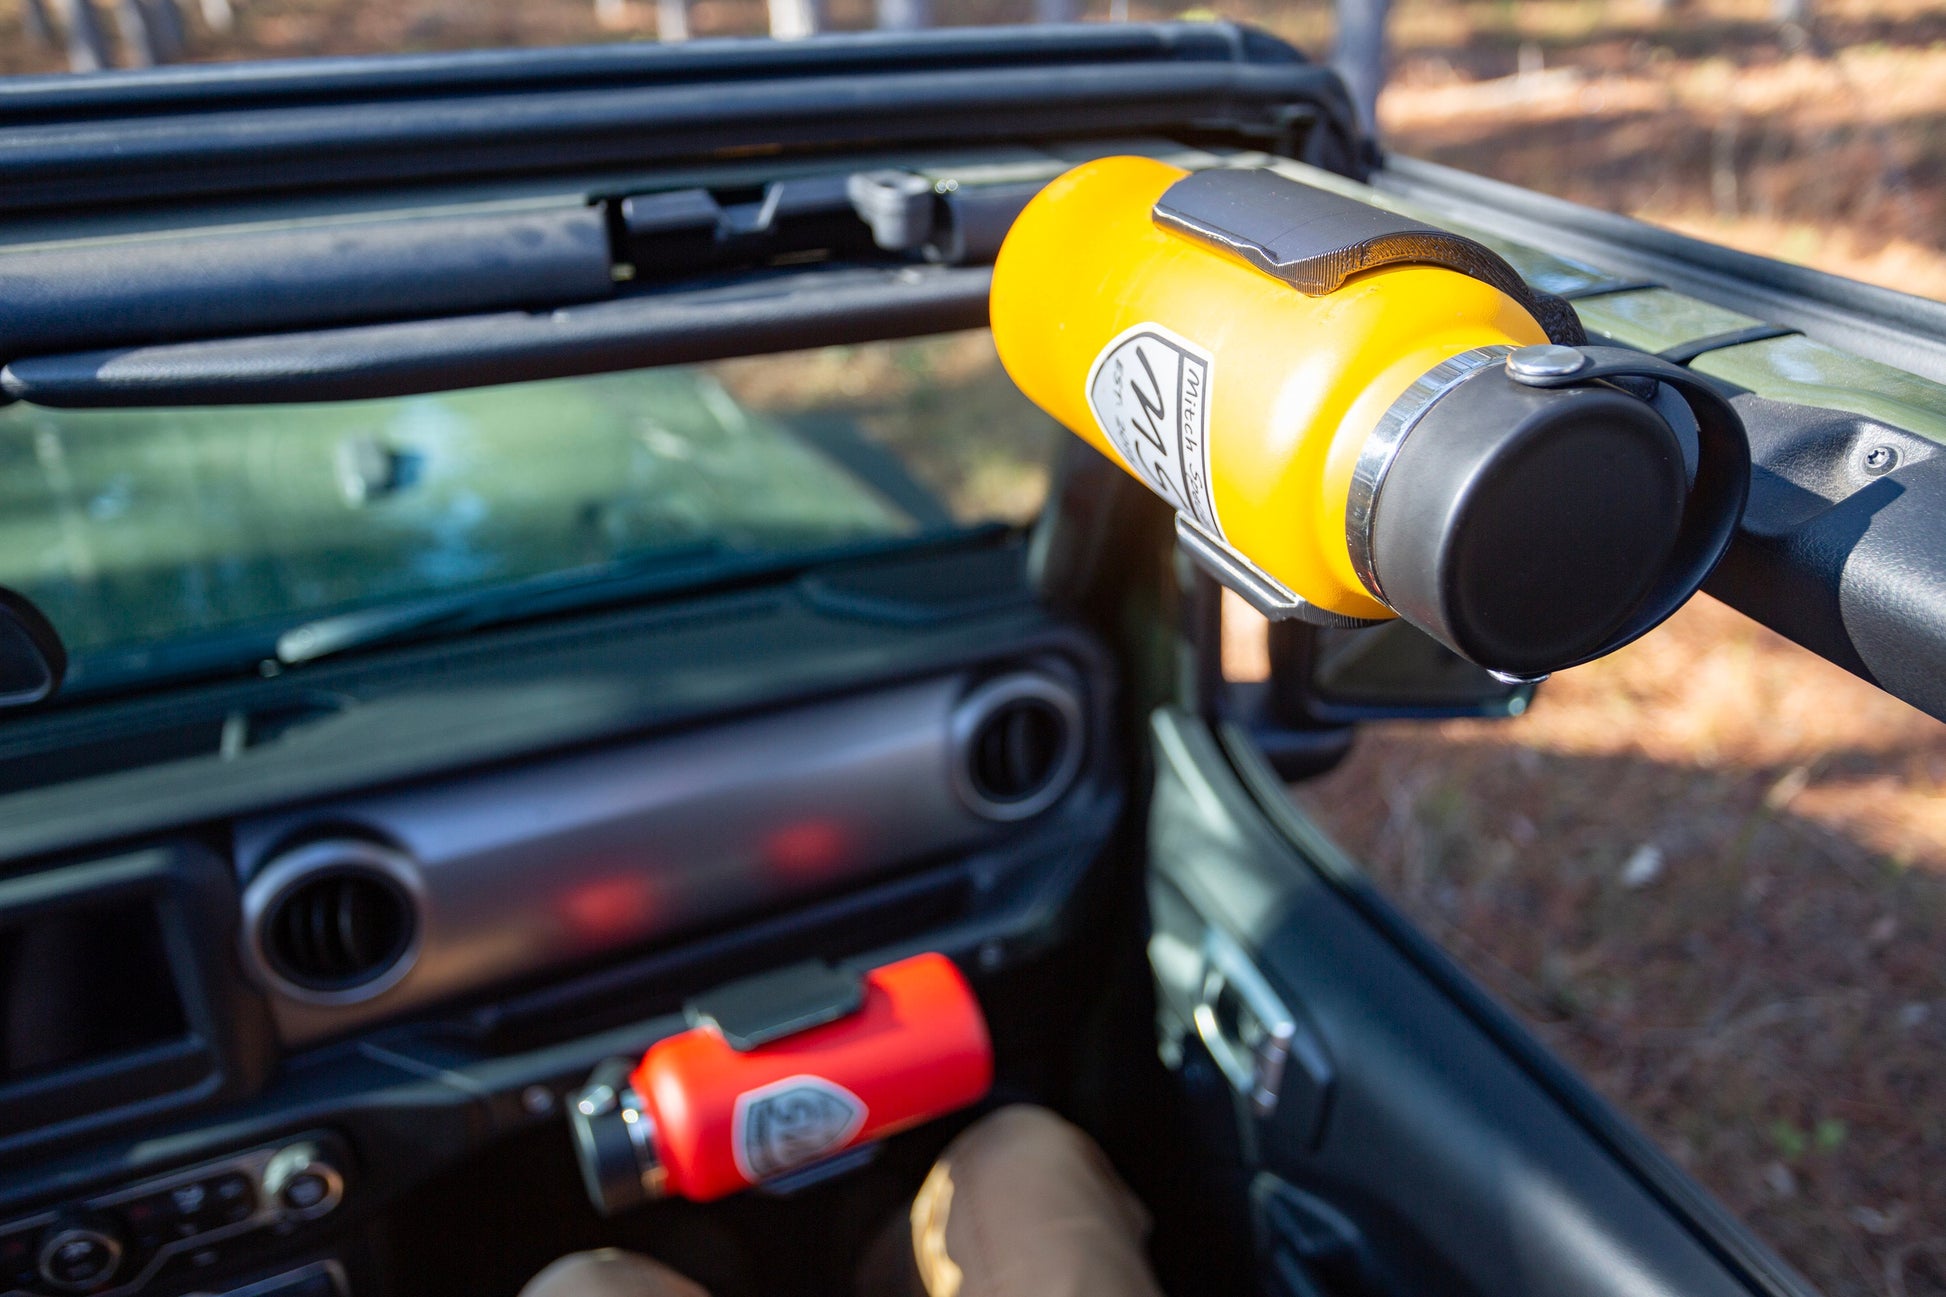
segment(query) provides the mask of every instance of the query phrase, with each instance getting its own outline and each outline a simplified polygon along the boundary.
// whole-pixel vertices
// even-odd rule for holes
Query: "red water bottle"
[[[983,1015],[965,978],[945,956],[928,953],[856,975],[807,964],[733,984],[690,1002],[691,1029],[659,1041],[633,1067],[619,1059],[598,1070],[570,1107],[584,1177],[596,1206],[607,1214],[652,1198],[671,1195],[704,1202],[783,1176],[978,1101],[991,1085],[992,1050]]]

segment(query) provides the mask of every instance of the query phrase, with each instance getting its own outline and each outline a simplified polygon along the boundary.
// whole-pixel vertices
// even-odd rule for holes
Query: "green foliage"
[[[1843,1120],[1824,1118],[1816,1121],[1808,1131],[1787,1119],[1777,1119],[1770,1124],[1768,1131],[1771,1143],[1779,1154],[1787,1161],[1795,1162],[1814,1152],[1822,1154],[1835,1152],[1844,1145],[1849,1133],[1847,1124]]]

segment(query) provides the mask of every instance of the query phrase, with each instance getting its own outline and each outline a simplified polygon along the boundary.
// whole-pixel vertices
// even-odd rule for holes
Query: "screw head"
[[[1863,457],[1863,467],[1869,476],[1881,476],[1892,471],[1899,463],[1899,454],[1896,448],[1888,445],[1881,445],[1870,448]]]
[[[1557,344],[1540,344],[1519,348],[1507,356],[1505,364],[1509,374],[1518,381],[1565,377],[1578,372],[1589,364],[1588,357],[1576,348]]]

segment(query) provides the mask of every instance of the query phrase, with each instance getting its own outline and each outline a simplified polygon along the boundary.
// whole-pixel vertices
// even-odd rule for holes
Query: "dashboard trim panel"
[[[248,893],[264,878],[287,871],[320,838],[368,840],[412,874],[422,903],[419,956],[393,985],[361,1003],[317,1003],[258,973],[282,1040],[297,1047],[432,1004],[862,882],[891,870],[979,847],[1008,830],[968,807],[959,790],[956,720],[976,681],[955,674],[503,770],[482,772],[241,821],[236,828],[237,869]],[[1079,687],[1065,671],[1049,668],[1027,674],[1038,692],[1059,697],[1080,717]]]

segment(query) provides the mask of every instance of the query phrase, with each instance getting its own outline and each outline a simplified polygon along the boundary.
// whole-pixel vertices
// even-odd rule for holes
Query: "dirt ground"
[[[1831,1297],[1946,1293],[1946,729],[1703,598],[1641,644],[1550,682],[1520,721],[1379,727],[1364,735],[1347,767],[1299,795],[1428,928]],[[1380,114],[1391,147],[1744,247],[1921,294],[1946,297],[1946,9],[1922,0],[1819,0],[1809,27],[1780,26],[1763,0],[1401,0],[1395,14],[1396,68]],[[235,27],[216,33],[186,0],[195,56],[231,58],[655,38],[652,4],[623,0],[599,23],[592,0],[238,0]],[[1194,12],[1253,20],[1315,51],[1329,45],[1328,5],[1220,0]],[[56,71],[56,53],[28,37],[17,1],[0,9],[0,72]],[[762,0],[693,0],[690,25],[699,36],[760,32]],[[1031,0],[935,0],[942,22],[1019,21]],[[865,26],[869,0],[830,0],[834,26]],[[1180,5],[1127,0],[1131,17],[1174,17]]]
[[[1392,725],[1367,731],[1342,769],[1300,790],[1300,799],[1420,922],[1829,1295],[1946,1293],[1946,986],[1940,977],[1946,928],[1946,728],[1702,596],[1670,623],[1629,649],[1551,680],[1519,721]]]
[[[1381,104],[1381,121],[1400,150],[1648,219],[1712,239],[1923,295],[1946,293],[1946,10],[1919,0],[1821,0],[1809,31],[1771,22],[1769,0],[1698,0],[1666,7],[1572,0],[1517,4],[1407,4],[1400,12],[1397,72]]]
[[[1441,940],[1827,1294],[1946,1294],[1946,728],[1703,598],[1668,625],[1614,658],[1557,677],[1520,721],[1379,729],[1363,737],[1349,766],[1301,796]],[[1380,118],[1397,149],[1904,291],[1946,296],[1946,10],[1907,0],[1822,0],[1810,32],[1779,29],[1765,0],[1634,6],[1567,1],[1516,5],[1407,3],[1399,12],[1400,57]]]

